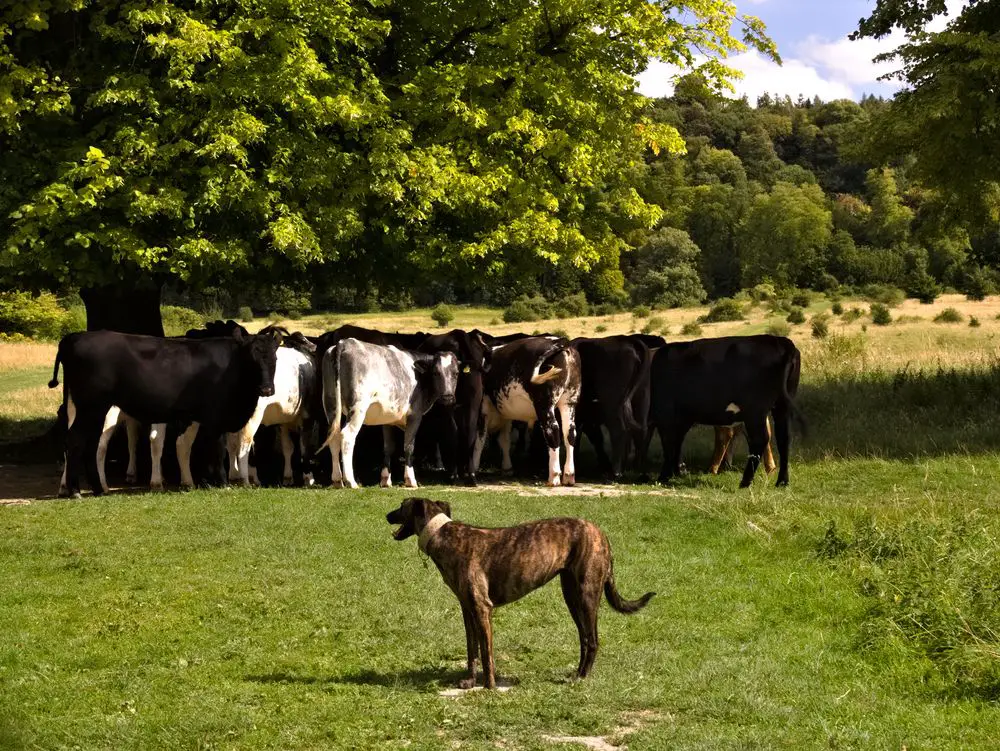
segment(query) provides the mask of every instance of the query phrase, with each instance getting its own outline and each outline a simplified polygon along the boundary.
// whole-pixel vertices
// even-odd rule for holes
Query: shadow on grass
[[[245,681],[268,684],[288,684],[326,686],[349,685],[366,685],[393,688],[402,686],[431,691],[437,691],[443,688],[455,686],[465,675],[464,671],[430,667],[390,672],[382,672],[363,670],[328,676],[313,676],[281,672],[245,676]]]

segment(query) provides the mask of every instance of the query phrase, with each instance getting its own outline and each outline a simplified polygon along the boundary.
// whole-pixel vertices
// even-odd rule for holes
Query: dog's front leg
[[[464,600],[461,604],[467,644],[467,665],[468,677],[459,682],[459,688],[466,689],[474,688],[476,684],[476,663],[479,646],[479,640],[475,617],[470,606]]]

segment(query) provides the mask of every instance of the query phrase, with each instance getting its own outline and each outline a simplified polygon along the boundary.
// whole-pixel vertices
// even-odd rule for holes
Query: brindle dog
[[[615,587],[612,555],[607,538],[595,524],[578,518],[557,518],[538,521],[512,527],[493,529],[475,527],[450,520],[451,510],[449,503],[420,498],[406,498],[399,508],[386,515],[388,523],[401,525],[394,536],[397,541],[419,534],[419,546],[433,561],[461,604],[467,639],[468,676],[459,683],[460,688],[473,688],[476,683],[475,665],[478,652],[482,662],[485,688],[495,688],[496,680],[493,657],[492,609],[519,599],[559,575],[565,600],[578,630],[580,643],[580,660],[577,676],[582,679],[590,672],[598,650],[597,616],[602,589],[612,608],[621,613],[630,614],[642,609],[655,593],[651,592],[634,601],[623,600]]]

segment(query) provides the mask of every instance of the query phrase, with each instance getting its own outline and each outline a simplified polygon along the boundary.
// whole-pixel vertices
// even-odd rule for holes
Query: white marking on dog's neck
[[[418,538],[418,546],[421,551],[426,553],[426,546],[439,529],[453,520],[444,513],[438,513],[426,523]]]

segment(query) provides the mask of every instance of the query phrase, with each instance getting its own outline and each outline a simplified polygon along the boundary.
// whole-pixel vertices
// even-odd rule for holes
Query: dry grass
[[[56,352],[56,344],[51,342],[0,342],[0,372],[21,370],[43,366],[52,367]]]

